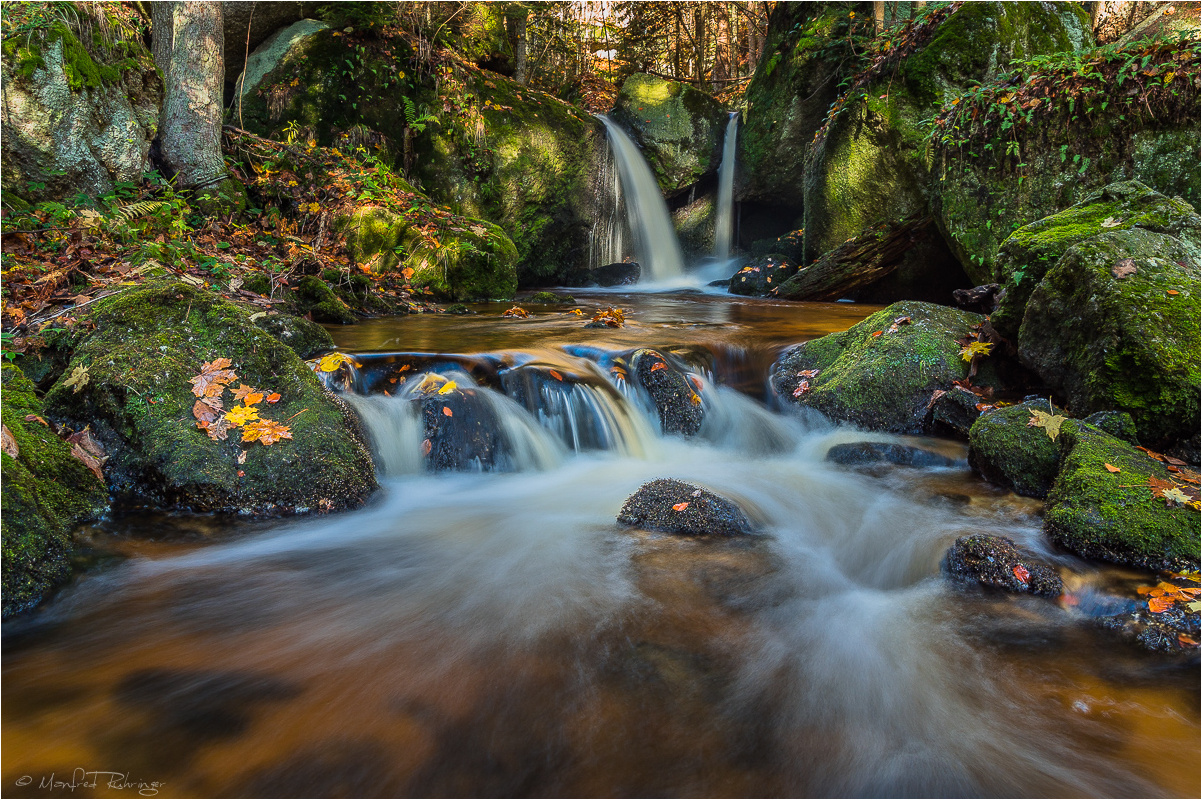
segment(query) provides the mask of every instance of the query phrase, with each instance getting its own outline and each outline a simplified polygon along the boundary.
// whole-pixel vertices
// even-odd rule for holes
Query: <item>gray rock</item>
[[[643,485],[627,499],[616,519],[619,523],[648,530],[693,536],[741,536],[755,533],[755,527],[745,514],[735,503],[697,486],[672,479],[657,479]]]
[[[872,442],[858,442],[836,445],[830,448],[824,460],[845,465],[859,465],[885,462],[901,466],[922,467],[949,467],[957,465],[955,460],[934,452],[911,446],[890,443]]]
[[[246,62],[245,69],[237,80],[235,90],[238,95],[244,97],[257,89],[264,78],[291,52],[315,34],[330,27],[327,23],[309,19],[303,19],[275,32],[253,50]],[[268,3],[263,5],[293,5],[284,3]]]
[[[946,555],[942,566],[947,573],[959,579],[1016,593],[1027,593],[1047,597],[1056,597],[1063,593],[1063,583],[1054,567],[1040,559],[1019,549],[1011,539],[1005,537],[978,534],[958,538]]]

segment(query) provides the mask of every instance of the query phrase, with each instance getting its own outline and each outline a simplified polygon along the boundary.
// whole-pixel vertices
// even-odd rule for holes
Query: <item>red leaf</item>
[[[678,512],[683,511],[688,508],[690,502],[683,502],[672,505],[673,510]]]
[[[442,407],[442,412],[444,416],[451,417],[453,416],[453,412],[448,406]]]
[[[1018,580],[1024,584],[1028,582],[1030,575],[1029,571],[1022,565],[1020,564],[1013,567],[1013,573]]]
[[[666,364],[663,362],[657,362],[651,366],[650,371],[653,372],[666,369]]]
[[[548,371],[552,377],[561,382],[563,379],[562,375],[557,371],[552,369]]]
[[[1162,613],[1171,608],[1174,604],[1173,598],[1166,596],[1160,596],[1156,597],[1151,597],[1148,602],[1149,611],[1156,614]]]

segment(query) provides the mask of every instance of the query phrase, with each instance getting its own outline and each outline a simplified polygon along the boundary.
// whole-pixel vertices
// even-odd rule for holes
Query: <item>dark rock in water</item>
[[[934,452],[911,446],[890,443],[870,442],[859,442],[836,445],[828,450],[825,460],[841,464],[850,465],[877,463],[882,461],[903,466],[924,467],[947,467],[956,465],[955,460]]]
[[[991,313],[997,305],[997,297],[1000,287],[996,282],[967,289],[958,289],[953,292],[953,298],[955,306],[963,310],[987,314]]]
[[[502,426],[492,407],[484,402],[474,389],[464,389],[441,395],[426,396],[421,402],[425,439],[430,445],[428,451],[423,443],[428,468],[433,471],[464,471],[487,470],[495,468],[505,452],[505,446],[500,434]]]
[[[528,302],[538,304],[575,303],[575,298],[570,295],[556,295],[555,293],[547,291],[540,291],[528,298]]]
[[[1032,399],[1017,405],[991,410],[981,415],[970,430],[969,465],[985,479],[1025,496],[1046,498],[1059,470],[1060,449],[1044,428],[1028,425],[1034,418],[1032,411],[1065,416],[1065,410],[1050,405],[1047,399]]]
[[[446,313],[460,315],[473,313],[464,303],[455,303],[448,306],[445,310]]]
[[[618,522],[644,529],[684,535],[700,536],[705,535],[736,536],[753,534],[756,528],[736,504],[702,488],[672,479],[657,479],[645,484],[629,497],[617,517]]]
[[[1107,433],[1132,445],[1138,446],[1140,444],[1135,424],[1130,414],[1122,411],[1100,411],[1086,417],[1083,421]]]
[[[977,407],[982,400],[970,390],[954,385],[933,400],[924,421],[924,428],[931,434],[967,440],[972,426],[981,414]]]
[[[1056,597],[1063,593],[1063,583],[1053,566],[1018,549],[1011,539],[1004,537],[978,534],[959,538],[949,550],[942,565],[945,571],[955,577],[1012,592],[1027,593],[1047,597]]]
[[[641,274],[641,265],[637,262],[615,262],[587,271],[585,278],[585,283],[595,283],[600,286],[628,285],[637,283]]]
[[[678,433],[687,436],[695,435],[700,429],[704,416],[700,398],[684,374],[670,361],[655,350],[640,350],[634,354],[634,374],[637,381],[651,397],[659,416],[662,431],[666,434]]]
[[[753,296],[766,296],[792,276],[796,274],[799,268],[792,260],[779,253],[775,253],[762,256],[746,264],[729,279],[729,291],[733,294]]]
[[[1119,612],[1094,619],[1097,626],[1114,633],[1127,642],[1154,652],[1176,655],[1188,653],[1197,659],[1198,651],[1196,643],[1202,634],[1199,614],[1189,611],[1185,597],[1170,597],[1171,605],[1156,612],[1152,611],[1152,603],[1162,603],[1166,598],[1162,596],[1154,598],[1149,595],[1137,595],[1133,585],[1127,597],[1110,599],[1120,604]],[[1183,589],[1197,589],[1199,582],[1177,574],[1160,577]]]

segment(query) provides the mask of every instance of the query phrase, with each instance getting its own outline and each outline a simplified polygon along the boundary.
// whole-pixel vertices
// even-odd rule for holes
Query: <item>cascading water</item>
[[[641,282],[670,280],[684,275],[684,259],[666,204],[655,178],[636,144],[620,127],[607,117],[599,116],[606,128],[611,147],[618,166],[629,227],[633,235],[637,258],[643,270]]]
[[[622,214],[621,180],[613,150],[608,144],[602,144],[596,160],[597,166],[593,180],[594,210],[592,228],[590,234],[589,265],[590,271],[621,260],[626,256],[627,223]]]
[[[729,259],[733,236],[733,190],[734,176],[737,153],[737,139],[739,119],[739,112],[732,112],[726,126],[722,157],[719,169],[719,178],[713,255],[718,262],[725,262]]]

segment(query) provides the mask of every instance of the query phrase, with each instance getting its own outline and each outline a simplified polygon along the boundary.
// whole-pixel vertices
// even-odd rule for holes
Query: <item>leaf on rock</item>
[[[226,440],[231,426],[227,419],[221,418],[211,423],[202,421],[196,423],[197,427],[205,431],[212,440]]]
[[[444,384],[439,388],[437,393],[440,395],[446,395],[454,392],[457,388],[457,384],[452,380],[446,380]]]
[[[234,427],[240,427],[253,420],[258,419],[258,411],[255,407],[242,406],[238,406],[225,413],[224,419]]]
[[[242,382],[237,389],[233,391],[234,399],[238,401],[241,401],[256,390]]]
[[[449,417],[453,417],[453,413],[452,409],[447,406],[443,406],[441,410],[443,415]]]
[[[1056,415],[1047,413],[1037,409],[1031,409],[1031,417],[1027,423],[1028,427],[1034,427],[1043,428],[1051,440],[1055,441],[1060,431],[1061,425],[1067,418],[1062,415]]]
[[[1157,614],[1165,612],[1173,606],[1174,602],[1172,598],[1163,596],[1151,597],[1148,601],[1148,607],[1151,612]]]
[[[1113,473],[1117,473],[1121,471],[1120,468],[1114,466],[1108,463],[1104,463],[1104,467],[1108,472]]]
[[[504,318],[526,318],[530,316],[528,311],[517,306],[513,306],[501,315]]]
[[[1108,217],[1100,223],[1102,227],[1107,228],[1111,228],[1120,226],[1123,222],[1121,220],[1117,220],[1112,217]]]
[[[244,399],[244,404],[248,406],[254,406],[261,402],[265,398],[262,392],[255,391],[247,395]]]
[[[343,363],[351,360],[342,353],[331,353],[321,358],[318,362],[317,367],[318,371],[329,373],[338,370]]]
[[[1178,488],[1174,488],[1164,491],[1161,496],[1164,498],[1168,507],[1180,507],[1190,502],[1191,498]]]
[[[799,383],[795,390],[793,391],[792,396],[795,398],[799,398],[809,392],[811,388],[810,381],[803,379]]]
[[[960,351],[961,358],[966,362],[971,362],[974,357],[979,356],[988,356],[995,345],[991,342],[974,341],[963,347]]]
[[[666,369],[666,364],[661,361],[653,364],[650,369],[650,372],[654,372]]]
[[[563,381],[563,376],[557,371],[553,369],[549,369],[549,373],[552,377],[558,381]]]
[[[800,377],[810,379],[816,378],[819,375],[820,371],[819,369],[812,369],[808,370],[802,370],[797,373],[797,377]]]
[[[283,439],[293,439],[289,426],[270,420],[254,420],[246,424],[243,428],[242,442],[249,442],[257,441],[264,445],[271,445]]]
[[[268,404],[274,404],[279,402],[281,398],[281,394],[273,392],[265,398]]]
[[[430,439],[424,439],[421,446],[421,451],[423,456],[428,456],[432,448],[432,444]]]
[[[1111,271],[1113,276],[1117,279],[1121,279],[1136,273],[1138,271],[1133,258],[1126,258],[1115,263]]]
[[[245,463],[247,456],[247,451],[242,449],[236,459],[237,464],[241,465]]]
[[[2,441],[2,451],[16,460],[19,454],[19,447],[14,437],[6,425],[0,425],[0,441]]]
[[[1024,584],[1028,582],[1030,575],[1029,570],[1020,564],[1014,566],[1012,569],[1013,574],[1018,580]]]
[[[678,512],[683,511],[689,507],[690,503],[688,502],[683,502],[672,505],[673,510]]]
[[[71,455],[85,464],[88,468],[100,481],[104,482],[104,477],[101,468],[103,461],[97,458],[86,450],[80,443],[73,443],[71,450]]]
[[[89,376],[88,367],[83,365],[77,365],[74,369],[71,374],[63,383],[64,386],[73,388],[73,393],[78,393],[89,381]]]

